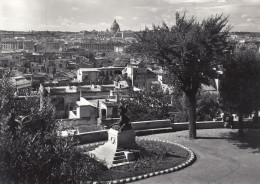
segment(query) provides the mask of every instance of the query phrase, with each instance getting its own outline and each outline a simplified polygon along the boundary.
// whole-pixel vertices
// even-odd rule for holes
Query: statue
[[[119,131],[120,132],[126,130],[132,129],[130,121],[131,120],[127,117],[126,112],[127,114],[127,106],[124,106],[122,103],[119,107],[119,110],[120,120],[114,124],[113,124],[112,128]]]

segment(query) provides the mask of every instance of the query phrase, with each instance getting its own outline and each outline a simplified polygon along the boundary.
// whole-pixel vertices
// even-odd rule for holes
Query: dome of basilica
[[[118,31],[120,31],[120,29],[119,25],[116,21],[115,19],[111,26],[110,31],[110,32],[114,34]]]

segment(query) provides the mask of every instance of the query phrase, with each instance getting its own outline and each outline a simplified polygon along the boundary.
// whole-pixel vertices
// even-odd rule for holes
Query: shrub
[[[218,99],[218,94],[214,93],[207,92],[200,90],[196,97],[197,101],[196,106],[196,121],[205,121],[212,120],[213,118],[218,116],[218,112],[220,111]],[[177,122],[184,122],[188,121],[189,116],[188,111],[188,102],[186,96],[182,93],[177,91],[174,95],[173,93],[173,100],[172,98],[173,103],[173,107],[177,112],[174,116],[174,121]]]
[[[54,116],[55,110],[50,102],[50,99],[46,98],[43,102],[42,109],[35,105],[31,108],[28,104],[36,104],[31,102],[32,98],[28,98],[23,101],[23,103],[15,103],[15,97],[7,93],[1,93],[3,89],[7,89],[6,85],[9,82],[1,84],[0,94],[1,110],[5,107],[10,111],[1,111],[0,116],[0,181],[4,183],[80,183],[87,180],[91,180],[103,166],[85,154],[83,150],[75,146],[77,142],[71,137],[58,137],[57,132],[65,128],[59,122],[55,121]],[[14,103],[22,105],[20,107],[27,107],[25,111],[15,111],[15,108],[19,108],[19,107],[13,105]],[[27,116],[21,116],[20,112]],[[12,85],[7,87],[12,89]],[[13,92],[13,90],[8,90],[9,92]]]

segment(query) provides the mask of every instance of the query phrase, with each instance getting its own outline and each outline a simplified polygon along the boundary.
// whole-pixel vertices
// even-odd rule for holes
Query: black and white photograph
[[[140,184],[260,184],[260,24],[260,0],[1,0],[0,7],[0,184],[123,184],[127,183]]]

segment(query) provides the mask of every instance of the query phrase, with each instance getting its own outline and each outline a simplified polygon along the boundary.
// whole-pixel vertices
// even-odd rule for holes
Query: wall
[[[109,107],[111,106],[107,107],[107,111],[106,118],[112,118],[113,116],[113,107]]]
[[[79,99],[79,93],[65,93],[63,94],[51,95],[50,98],[55,100],[55,99],[59,98],[63,98],[64,100],[64,105],[63,103],[64,107],[61,109],[56,109],[56,115],[55,113],[56,118],[68,118],[69,114],[69,110],[74,106],[75,106],[76,101],[80,100]]]
[[[165,120],[156,120],[148,121],[132,122],[131,124],[133,128],[133,129],[138,130],[151,129],[160,128],[164,128],[171,127],[171,123],[169,119]]]
[[[62,119],[60,120],[62,124],[72,126],[76,126],[91,125],[97,125],[97,123],[96,119],[86,118],[82,119]]]
[[[135,128],[136,132],[141,131],[145,129],[148,131],[153,132],[149,130],[151,130],[163,128],[171,128],[170,120],[156,120],[152,121],[148,121],[136,122],[132,122],[133,128],[134,130]],[[75,136],[78,140],[80,144],[91,143],[91,142],[106,141],[108,138],[107,130],[100,130],[102,131],[97,131],[82,133],[75,135]],[[116,118],[115,120],[117,120]]]
[[[93,82],[97,82],[98,77],[98,73],[96,70],[95,72],[94,71],[88,72],[87,76],[88,74],[88,78],[87,81]],[[84,80],[84,76],[86,76],[84,72],[83,74],[83,82]]]
[[[108,138],[108,134],[107,130],[99,130],[101,131],[96,131],[85,133],[80,133],[76,135],[74,135],[74,136],[79,143],[82,144],[95,142],[102,141],[106,141]]]
[[[80,82],[84,81],[83,80],[82,70],[77,70],[77,80]]]
[[[94,107],[89,105],[87,106],[81,106],[76,108],[81,110],[80,111],[79,118],[84,118],[88,117],[97,118],[97,109]]]
[[[220,128],[224,128],[224,122],[222,121],[202,121],[200,122],[196,122],[196,125],[197,129],[209,129]],[[173,131],[177,131],[186,130],[190,129],[188,127],[189,123],[187,122],[183,122],[179,123],[173,123],[172,125]],[[253,124],[252,120],[243,120],[244,126],[244,128],[253,128]],[[236,121],[234,121],[234,128],[237,129],[238,127],[238,122]]]
[[[69,118],[67,119],[76,119],[79,118],[75,115],[78,113],[75,114],[74,112],[76,111],[69,111]]]
[[[158,133],[156,132],[158,131],[151,131],[157,129],[157,130],[165,128],[169,125],[169,120],[156,120],[154,121],[136,122],[132,122],[133,126],[135,130],[138,135],[143,135],[144,133],[143,132],[144,130],[148,132],[148,134]],[[81,144],[82,144],[101,141],[106,141],[108,138],[107,130],[102,130],[100,131],[96,131],[84,133],[81,133],[74,136],[79,140],[80,145]],[[205,121],[201,122],[197,122],[197,129],[207,129],[220,128],[224,128],[224,123],[221,121]],[[177,123],[171,124],[172,130],[174,131],[187,130],[188,128],[188,122],[185,122],[181,123]],[[253,128],[253,124],[252,121],[244,121],[244,128]],[[237,128],[238,124],[238,122],[234,122],[234,127]],[[146,128],[147,129],[142,129],[142,128]]]

